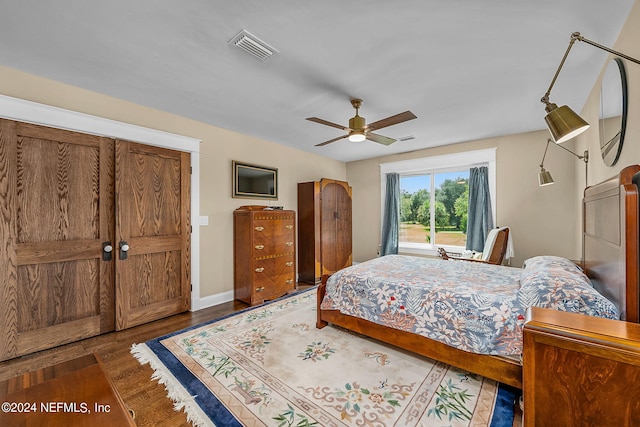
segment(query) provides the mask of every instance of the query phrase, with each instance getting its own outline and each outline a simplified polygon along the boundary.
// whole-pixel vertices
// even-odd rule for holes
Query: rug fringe
[[[196,396],[189,395],[189,393],[148,347],[144,344],[133,344],[131,348],[131,354],[142,364],[149,364],[154,372],[151,379],[156,380],[165,387],[169,398],[173,401],[174,410],[179,411],[183,410],[187,417],[187,421],[197,427],[216,426],[204,413],[195,401]]]

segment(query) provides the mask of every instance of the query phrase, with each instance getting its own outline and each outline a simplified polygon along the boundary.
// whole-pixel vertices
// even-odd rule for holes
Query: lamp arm
[[[549,87],[544,95],[540,101],[548,106],[550,105],[549,98],[550,93],[555,83],[566,60],[568,56],[571,49],[578,38],[573,36],[580,33],[573,33],[571,37],[570,42],[560,63],[550,84]]]
[[[548,138],[547,143],[543,156],[543,157],[540,164],[540,167],[543,168],[544,159],[545,159],[549,144],[553,140],[549,139]]]
[[[584,160],[585,163],[588,163],[588,158],[589,158],[588,154],[588,150],[585,150],[584,154],[582,156],[574,152],[559,144],[553,144],[555,145],[560,148],[561,148],[570,153],[579,159]],[[548,147],[549,143],[554,141],[550,139],[548,139],[547,143],[547,147]],[[545,151],[545,156],[546,154],[546,149]]]
[[[559,65],[547,91],[541,99],[541,102],[545,104],[548,112],[552,105],[549,101],[549,96],[552,89],[566,60],[571,49],[576,41],[581,41],[630,61],[640,65],[640,60],[634,58],[602,45],[584,37],[578,32],[572,33],[569,45]]]
[[[574,38],[580,41],[584,42],[593,46],[601,49],[635,63],[640,65],[640,60],[634,58],[612,49],[595,42],[584,37],[578,32],[572,34],[572,39]]]

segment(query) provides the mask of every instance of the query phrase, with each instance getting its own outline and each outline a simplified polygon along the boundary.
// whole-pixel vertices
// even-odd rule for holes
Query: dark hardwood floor
[[[175,411],[163,385],[151,380],[152,370],[148,364],[142,365],[130,354],[131,344],[143,342],[174,331],[224,316],[247,307],[244,303],[233,301],[195,312],[188,312],[118,332],[114,332],[13,359],[0,363],[0,381],[19,375],[32,370],[46,367],[95,352],[100,356],[111,379],[125,403],[135,414],[135,421],[138,426],[190,426],[183,411]],[[300,285],[299,290],[306,289],[308,285]]]

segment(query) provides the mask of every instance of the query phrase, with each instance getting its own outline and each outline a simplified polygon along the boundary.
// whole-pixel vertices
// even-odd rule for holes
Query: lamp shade
[[[554,183],[554,181],[550,173],[543,168],[545,167],[541,167],[541,169],[539,173],[539,186],[544,186],[549,185]]]
[[[349,135],[348,140],[352,142],[361,142],[365,140],[366,138],[365,134],[361,132],[356,131],[352,131]]]
[[[545,120],[555,142],[559,144],[571,139],[588,129],[590,125],[570,108],[565,105],[551,109],[545,117]]]

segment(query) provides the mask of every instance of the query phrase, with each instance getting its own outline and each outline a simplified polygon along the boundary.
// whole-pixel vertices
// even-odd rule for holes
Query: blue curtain
[[[386,176],[386,191],[382,229],[381,250],[381,256],[398,253],[399,237],[400,195],[400,182],[398,173],[388,173]]]
[[[481,252],[483,251],[486,238],[489,232],[493,227],[493,222],[489,189],[488,176],[488,167],[470,168],[468,212],[467,235],[466,249]]]

